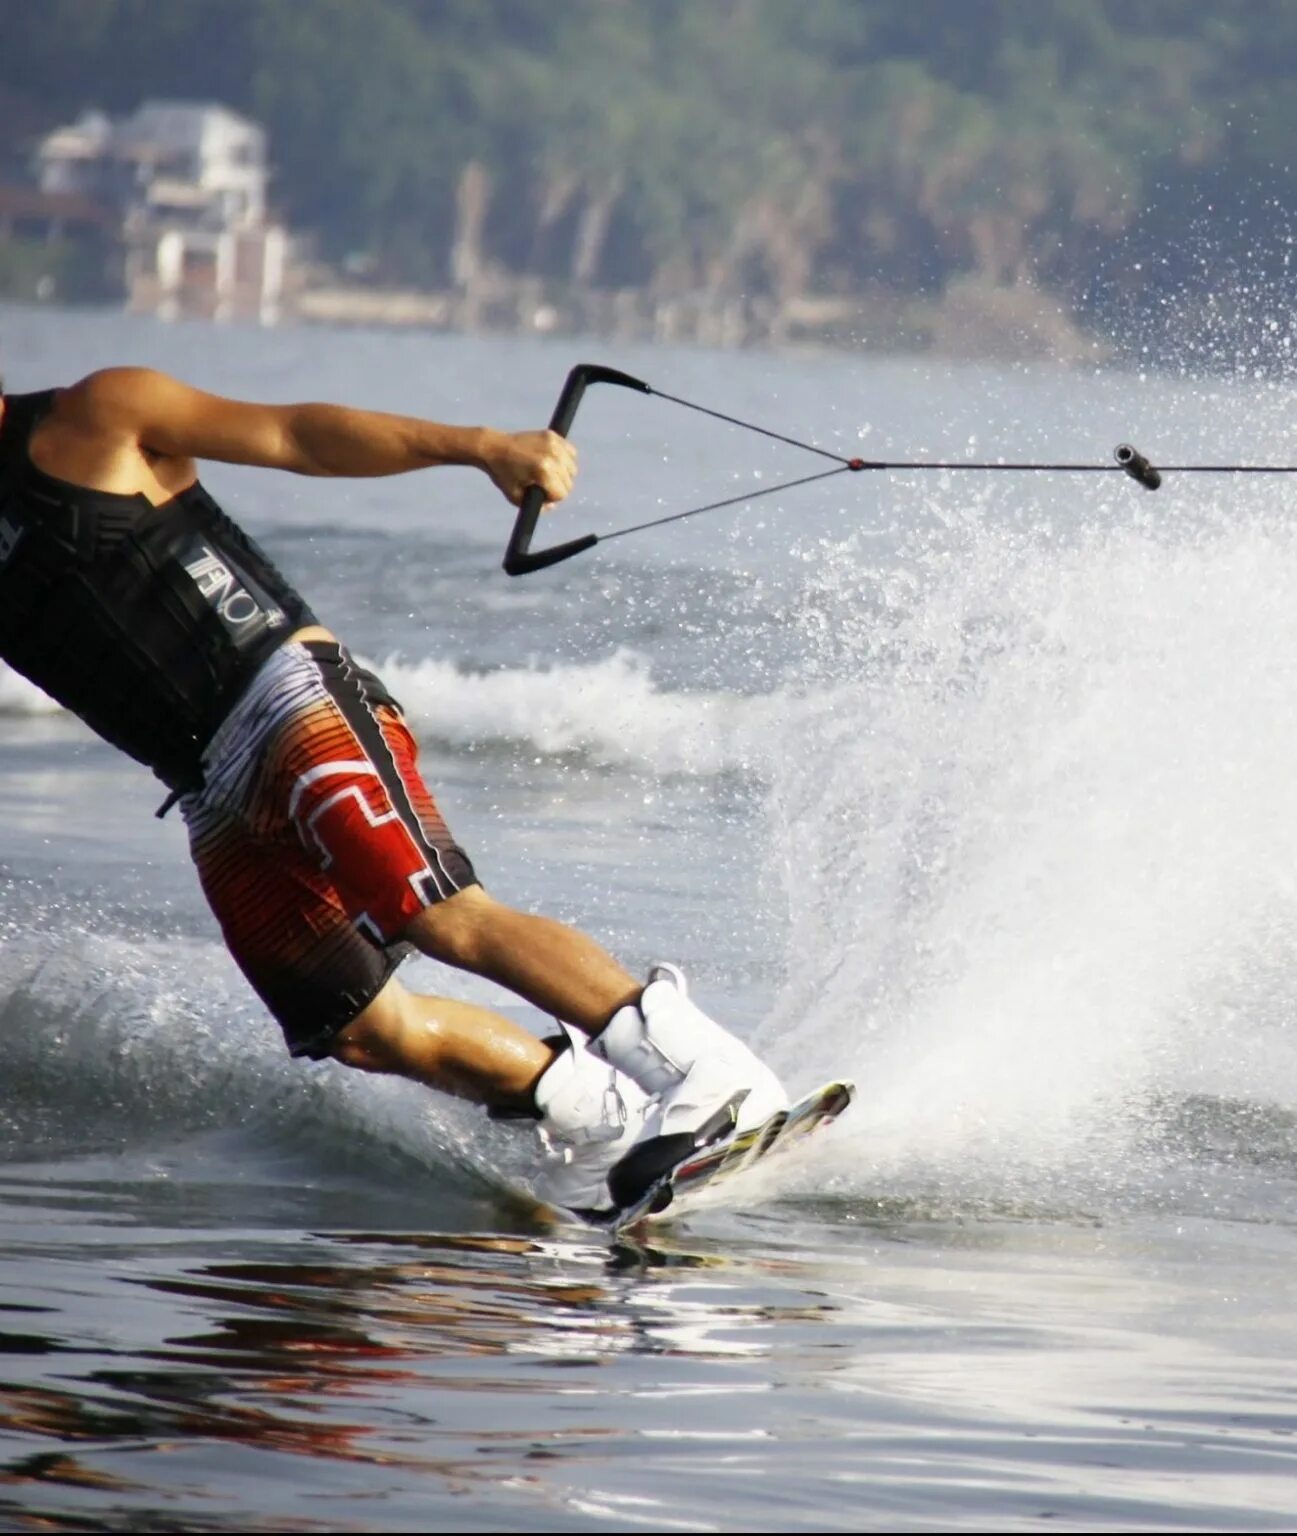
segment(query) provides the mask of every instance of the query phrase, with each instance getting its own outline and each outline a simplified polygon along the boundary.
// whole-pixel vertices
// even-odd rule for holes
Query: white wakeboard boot
[[[567,1025],[559,1024],[568,1045],[557,1054],[535,1085],[534,1102],[540,1117],[539,1130],[549,1156],[535,1182],[539,1198],[589,1218],[607,1217],[619,1207],[607,1185],[610,1171],[638,1139],[653,1101],[640,1087],[601,1056],[593,1053],[585,1036]]]
[[[779,1079],[746,1045],[703,1012],[689,997],[685,978],[677,967],[663,963],[653,966],[639,1002],[621,1007],[589,1048],[656,1100],[637,1139],[700,1133],[725,1105],[743,1093],[732,1133],[737,1134],[756,1127],[790,1103]]]

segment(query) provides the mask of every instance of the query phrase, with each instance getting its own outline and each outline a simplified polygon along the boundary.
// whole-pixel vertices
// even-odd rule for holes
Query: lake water
[[[13,1530],[1292,1529],[1297,1525],[1297,542],[1288,482],[1172,476],[1154,497],[1121,476],[859,474],[607,545],[551,571],[512,581],[498,569],[512,514],[485,483],[458,469],[367,483],[323,483],[213,465],[205,479],[408,706],[441,807],[494,895],[587,927],[638,972],[658,957],[680,962],[705,1003],[761,1047],[796,1090],[844,1073],[860,1082],[858,1105],[794,1167],[630,1244],[538,1224],[497,1195],[482,1169],[526,1171],[522,1135],[406,1084],[293,1063],[221,947],[187,864],[180,817],[153,820],[159,787],[9,673],[0,676],[0,1524]],[[1237,372],[1214,380],[424,336],[172,326],[108,315],[0,310],[0,355],[11,390],[43,387],[115,361],[158,365],[220,392],[277,400],[322,398],[515,428],[544,422],[569,365],[585,356],[847,455],[1102,461],[1126,438],[1160,461],[1297,458],[1292,388]],[[577,420],[581,487],[544,525],[546,540],[613,528],[823,468],[823,461],[635,394],[596,389]],[[413,983],[508,1007],[495,988],[418,961]]]

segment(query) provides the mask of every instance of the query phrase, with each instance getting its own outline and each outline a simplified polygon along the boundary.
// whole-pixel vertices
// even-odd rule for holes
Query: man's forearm
[[[291,467],[298,474],[358,477],[391,475],[439,465],[461,465],[481,469],[489,461],[491,440],[499,435],[486,428],[453,426],[419,419],[314,402],[288,408],[286,426],[292,444]]]

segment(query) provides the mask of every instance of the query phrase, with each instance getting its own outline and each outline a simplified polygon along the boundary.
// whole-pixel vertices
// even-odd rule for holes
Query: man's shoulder
[[[138,415],[141,402],[174,382],[167,375],[151,369],[133,366],[115,366],[94,371],[73,383],[55,391],[54,411],[59,418],[70,423],[103,427]]]
[[[78,444],[104,452],[139,451],[146,432],[171,414],[170,398],[182,387],[171,376],[152,369],[134,366],[116,366],[97,370],[57,390],[45,419],[43,437],[52,450],[57,442],[69,449]]]

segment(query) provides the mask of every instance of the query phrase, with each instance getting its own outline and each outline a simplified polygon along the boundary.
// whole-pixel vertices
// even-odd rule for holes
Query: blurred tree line
[[[1162,230],[1210,226],[1217,248],[1246,269],[1249,249],[1285,245],[1292,194],[1289,158],[1297,131],[1297,4],[1292,0],[1231,0],[1209,7],[1168,0],[286,0],[0,0],[0,115],[10,147],[91,105],[119,113],[152,96],[218,100],[262,122],[270,133],[277,207],[295,225],[314,230],[330,258],[368,252],[392,281],[462,285],[492,267],[564,285],[770,294],[857,292],[870,285],[937,294],[960,276],[1003,287],[1028,278],[1082,306],[1159,265],[1170,285],[1193,254]]]

